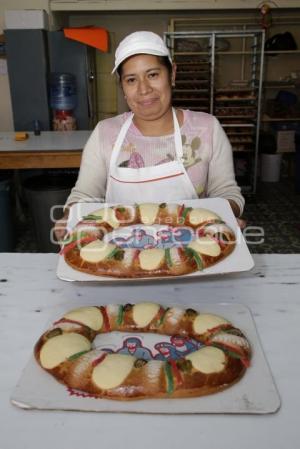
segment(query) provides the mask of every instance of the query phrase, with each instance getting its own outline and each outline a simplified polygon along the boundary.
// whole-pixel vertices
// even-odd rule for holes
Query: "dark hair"
[[[172,64],[169,59],[168,56],[158,56],[154,55],[152,56],[156,56],[160,64],[166,67],[169,73],[171,79],[172,71]],[[127,58],[118,66],[117,71],[118,74],[121,79],[122,74],[122,70],[123,64],[130,58]]]

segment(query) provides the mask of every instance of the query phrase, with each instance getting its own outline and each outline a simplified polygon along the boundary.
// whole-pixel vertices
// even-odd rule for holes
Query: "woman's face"
[[[165,114],[169,109],[171,105],[171,85],[175,78],[175,66],[173,69],[172,78],[166,66],[164,66],[156,56],[143,54],[139,54],[131,57],[123,63],[122,69],[121,82],[122,87],[128,106],[137,118],[144,120],[154,120],[159,118]]]

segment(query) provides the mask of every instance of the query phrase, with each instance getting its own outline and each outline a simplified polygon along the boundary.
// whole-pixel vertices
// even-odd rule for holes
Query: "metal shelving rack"
[[[178,107],[207,112],[213,114],[218,118],[229,138],[233,148],[237,180],[245,193],[254,194],[256,190],[259,139],[264,59],[264,46],[265,36],[263,30],[249,29],[245,30],[185,31],[164,32],[165,42],[170,49],[173,59],[177,66],[176,86],[173,93],[173,104]],[[234,81],[233,76],[239,76]]]

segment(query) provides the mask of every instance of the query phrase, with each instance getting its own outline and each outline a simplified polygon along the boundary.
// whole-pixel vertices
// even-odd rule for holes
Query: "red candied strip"
[[[62,323],[67,323],[76,324],[82,326],[87,326],[82,323],[78,321],[70,319],[65,318],[61,318],[61,319],[53,323],[55,325]]]
[[[136,250],[133,257],[133,261],[138,261],[139,259],[140,250]]]
[[[74,248],[78,245],[84,243],[89,243],[97,239],[96,238],[95,236],[88,236],[70,243],[65,246],[60,250],[60,254],[63,255],[67,253],[69,251]]]
[[[179,219],[182,215],[185,208],[185,206],[186,205],[182,204],[179,209],[178,213],[178,217]]]
[[[162,324],[161,322],[163,317],[165,313],[165,309],[162,307],[160,307],[158,311],[157,316],[156,323],[157,321],[158,325]]]
[[[220,330],[224,330],[228,329],[233,328],[232,324],[221,324],[213,328],[209,328],[211,329],[207,330],[207,333],[212,334],[214,334]]]
[[[243,364],[246,368],[250,367],[250,360],[246,358],[244,353],[242,349],[241,348],[237,346],[233,346],[227,343],[219,342],[208,342],[207,345],[212,345],[215,343],[218,345],[223,346],[224,348],[236,353],[236,354],[240,356],[240,359]]]
[[[250,366],[250,360],[246,358],[244,353],[240,348],[236,346],[232,346],[228,344],[223,343],[219,343],[219,344],[224,346],[224,348],[226,348],[231,351],[234,352],[240,356],[240,359],[243,365],[247,368],[251,367]]]
[[[222,250],[223,249],[227,246],[226,245],[224,242],[217,238],[213,236],[210,236],[210,238],[218,243]]]
[[[81,392],[73,389],[74,388],[68,387],[67,386],[67,390],[70,396],[74,396],[84,398],[93,398],[98,399],[98,396],[88,393]]]
[[[202,237],[207,235],[213,240],[220,245],[221,249],[223,249],[227,246],[226,245],[224,242],[209,234],[206,234],[205,229],[206,228],[201,228],[197,230],[197,235],[198,237]]]
[[[173,359],[171,359],[167,362],[169,362],[172,368],[172,371],[178,385],[182,385],[183,381],[181,374],[178,368],[175,360]]]
[[[103,316],[104,326],[104,327],[105,332],[110,332],[111,330],[109,319],[107,312],[106,307],[102,306],[100,308]]]
[[[197,230],[197,235],[198,237],[202,237],[205,236],[205,228],[201,228]]]
[[[244,351],[238,346],[232,345],[227,343],[219,342],[215,342],[218,344],[223,346],[228,349],[233,351],[234,352],[238,353],[241,357],[244,357],[245,355]],[[212,343],[214,343],[213,341]]]
[[[105,353],[103,354],[94,360],[93,359],[92,366],[95,367],[103,361],[107,355],[107,353]]]
[[[121,212],[119,207],[115,207],[117,208],[114,208],[115,215],[116,217],[119,221],[122,220],[123,220],[125,212],[126,212],[126,208],[124,206],[124,211]],[[122,207],[121,208],[122,210]]]
[[[243,365],[247,368],[249,368],[251,364],[249,359],[245,358],[242,358],[240,359]]]

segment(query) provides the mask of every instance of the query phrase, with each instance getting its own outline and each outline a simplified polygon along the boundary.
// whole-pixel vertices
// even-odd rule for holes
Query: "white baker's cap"
[[[116,50],[115,55],[115,65],[112,74],[116,71],[119,65],[126,59],[131,56],[138,54],[147,54],[159,56],[167,56],[172,64],[172,61],[169,50],[160,36],[152,32],[146,31],[139,31],[130,34],[121,41]]]

